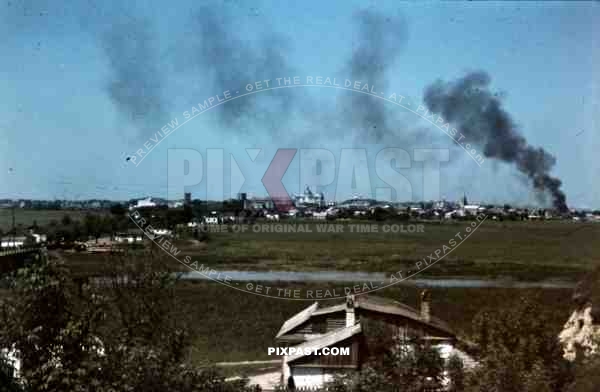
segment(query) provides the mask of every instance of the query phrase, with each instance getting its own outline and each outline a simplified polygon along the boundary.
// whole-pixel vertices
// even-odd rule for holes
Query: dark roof
[[[450,335],[455,336],[455,334],[447,323],[440,319],[433,316],[430,317],[429,321],[425,321],[421,316],[419,311],[407,305],[391,299],[387,298],[370,295],[360,295],[355,298],[355,308],[358,308],[386,314],[397,315],[402,316],[427,325],[442,331]]]
[[[280,330],[276,336],[277,339],[293,329],[302,324],[310,318],[319,305],[319,303],[315,302],[310,306],[295,315],[286,321],[285,321]]]
[[[455,338],[457,336],[447,323],[438,318],[431,316],[428,322],[420,316],[420,312],[409,306],[391,299],[370,295],[360,295],[355,297],[354,305],[355,309],[362,309],[378,313],[401,316],[423,324],[438,330]],[[279,338],[286,334],[307,321],[312,317],[325,314],[344,311],[345,309],[345,304],[340,304],[323,308],[319,308],[319,303],[316,302],[310,306],[286,321],[275,338]]]

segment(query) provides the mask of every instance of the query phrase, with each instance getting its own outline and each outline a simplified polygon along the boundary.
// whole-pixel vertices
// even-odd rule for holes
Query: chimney
[[[426,322],[429,322],[431,318],[430,305],[431,298],[431,294],[428,290],[424,290],[421,294],[421,298],[420,315],[421,319]]]
[[[355,325],[356,320],[355,317],[355,299],[354,295],[348,295],[346,299],[346,327],[350,327]]]

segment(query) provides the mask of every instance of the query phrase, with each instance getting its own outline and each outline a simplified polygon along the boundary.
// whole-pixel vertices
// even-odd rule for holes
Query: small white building
[[[172,237],[172,231],[167,229],[154,229],[152,233],[153,234],[156,236]]]
[[[115,242],[120,243],[130,243],[128,244],[137,243],[141,243],[143,240],[143,234],[139,233],[117,233],[114,238]]]
[[[147,198],[139,200],[137,200],[135,204],[130,206],[128,210],[133,210],[143,208],[151,208],[156,207],[159,205],[151,198],[153,197],[147,197]]]
[[[27,237],[23,236],[5,236],[0,239],[0,247],[3,248],[15,248],[22,247],[24,246],[26,241],[27,241]]]
[[[219,224],[220,222],[220,218],[217,216],[210,216],[206,217],[203,217],[203,223],[208,224]]]
[[[40,234],[32,233],[31,235],[33,238],[36,244],[44,243],[47,242],[47,235],[45,234]]]
[[[293,195],[293,202],[294,206],[299,207],[320,207],[325,205],[324,194],[322,193],[313,193],[308,185],[306,185],[305,192],[301,194],[297,194]]]
[[[320,220],[324,220],[326,219],[328,215],[327,211],[318,212],[316,211],[312,213],[312,215],[313,219]]]

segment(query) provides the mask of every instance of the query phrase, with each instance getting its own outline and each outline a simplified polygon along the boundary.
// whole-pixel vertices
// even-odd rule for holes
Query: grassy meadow
[[[492,277],[507,276],[519,279],[535,280],[548,278],[573,279],[600,263],[600,224],[581,224],[569,222],[505,222],[485,221],[462,242],[458,238],[465,238],[469,222],[445,223],[423,223],[423,233],[384,233],[380,222],[378,232],[364,233],[350,232],[347,225],[342,233],[319,233],[314,224],[308,224],[312,232],[293,233],[255,232],[251,228],[245,232],[209,232],[207,241],[176,241],[175,246],[180,250],[179,259],[188,256],[200,263],[219,269],[302,271],[332,270],[345,271],[391,272],[414,269],[415,263],[432,255],[454,238],[459,245],[455,247],[439,262],[424,272],[422,276],[453,276]],[[179,269],[186,269],[184,265],[179,264]]]
[[[26,227],[31,226],[34,222],[37,222],[38,226],[46,226],[50,224],[50,222],[55,221],[59,224],[65,215],[67,215],[73,220],[83,220],[86,214],[91,212],[84,210],[41,210],[25,209],[15,208],[15,225]],[[5,232],[11,229],[12,225],[12,208],[0,208],[0,230]],[[105,214],[108,212],[95,212],[99,214]]]

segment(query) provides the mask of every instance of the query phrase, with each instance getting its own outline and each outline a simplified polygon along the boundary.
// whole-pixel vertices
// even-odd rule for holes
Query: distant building
[[[206,217],[203,217],[203,223],[208,224],[219,224],[220,222],[220,217],[216,216],[210,216]]]
[[[171,237],[172,235],[172,231],[167,229],[154,229],[152,233],[153,234],[156,236],[167,237]]]
[[[12,235],[5,236],[0,239],[0,248],[13,248],[24,247],[30,245],[35,245],[45,243],[47,240],[47,236],[44,234],[37,234],[30,231],[31,232],[25,235],[10,236]]]
[[[31,233],[30,235],[32,236],[35,243],[38,244],[47,242],[47,235],[45,234],[41,234]]]
[[[27,237],[25,236],[5,236],[0,239],[0,247],[3,248],[12,248],[23,247],[27,241]]]
[[[132,205],[128,208],[131,210],[145,208],[150,208],[157,207],[158,205],[151,197],[147,197],[147,198],[139,200],[137,200],[135,204]]]
[[[238,196],[241,206],[241,208],[245,210],[246,209],[248,208],[247,198],[247,194],[245,193],[240,193]]]
[[[143,242],[144,235],[142,230],[136,229],[132,229],[125,232],[117,233],[114,237],[115,242],[120,243],[139,243]]]
[[[338,207],[342,209],[352,209],[367,210],[374,206],[378,204],[375,200],[372,199],[354,198],[353,199],[347,200],[338,204]]]
[[[322,193],[313,193],[308,185],[307,185],[304,193],[300,194],[295,194],[292,198],[294,206],[299,208],[306,207],[322,207],[325,205],[324,194]]]
[[[192,203],[192,196],[190,192],[186,192],[188,193],[184,193],[184,205],[186,206],[190,206]]]
[[[260,210],[263,209],[267,210],[271,210],[274,208],[274,204],[272,200],[271,199],[261,198],[253,198],[253,199],[249,201],[250,206],[251,208]]]
[[[463,208],[466,214],[469,215],[475,215],[479,212],[485,210],[485,208],[477,204],[466,204],[468,205],[464,205]]]
[[[172,202],[168,202],[168,207],[171,208],[181,208],[186,204],[182,201],[170,201]]]

